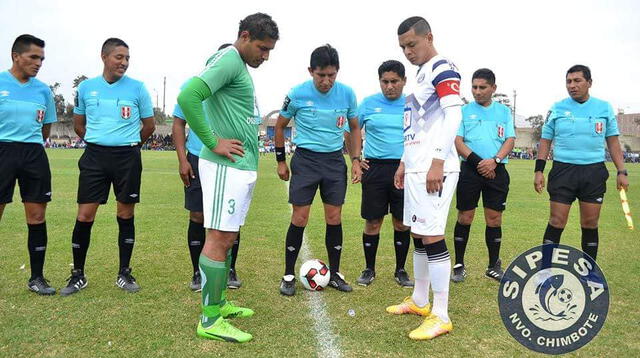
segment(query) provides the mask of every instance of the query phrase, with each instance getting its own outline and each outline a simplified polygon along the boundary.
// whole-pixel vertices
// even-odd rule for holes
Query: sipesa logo
[[[549,354],[564,354],[581,348],[593,339],[604,325],[609,307],[609,288],[603,273],[596,263],[591,257],[579,250],[565,245],[548,244],[530,249],[516,258],[506,270],[500,285],[498,296],[499,309],[503,323],[511,336],[526,347],[537,352]]]

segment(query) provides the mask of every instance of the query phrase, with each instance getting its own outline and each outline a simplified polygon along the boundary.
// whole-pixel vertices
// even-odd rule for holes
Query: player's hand
[[[192,167],[188,161],[184,161],[179,163],[179,173],[181,180],[182,180],[185,187],[189,187],[190,185],[190,181],[191,179],[195,179],[195,175],[193,170]]]
[[[616,182],[617,186],[617,190],[625,189],[625,191],[629,189],[628,188],[629,184],[627,175],[620,174],[616,176],[618,177],[617,178]]]
[[[545,180],[544,175],[542,172],[538,171],[534,173],[534,188],[537,193],[541,194],[545,186]]]
[[[369,163],[369,161],[365,159],[361,159],[363,160],[360,160],[360,166],[362,170],[368,170],[370,168]]]
[[[443,169],[444,161],[439,161],[442,163],[439,163],[434,160],[427,174],[426,179],[426,188],[428,193],[440,193],[443,188],[444,174]]]
[[[362,169],[360,164],[360,160],[356,160],[359,162],[355,164],[355,159],[352,165],[351,170],[351,174],[352,184],[355,184],[360,182],[362,177]]]
[[[482,174],[482,176],[490,180],[492,180],[496,178],[495,170],[492,170],[484,174]]]
[[[233,162],[237,161],[233,157],[234,154],[241,157],[244,156],[243,144],[240,140],[234,139],[226,139],[220,138],[216,147],[212,149],[213,152],[219,155],[226,157]]]
[[[279,178],[284,181],[288,181],[290,176],[290,172],[285,160],[280,162],[278,162],[277,171]]]
[[[479,174],[486,177],[486,174],[491,171],[494,171],[497,166],[496,161],[492,158],[490,159],[485,159],[479,162],[478,167],[477,165],[477,170]]]
[[[394,186],[398,189],[404,189],[404,170],[405,170],[403,161],[402,163],[401,161],[394,175]]]

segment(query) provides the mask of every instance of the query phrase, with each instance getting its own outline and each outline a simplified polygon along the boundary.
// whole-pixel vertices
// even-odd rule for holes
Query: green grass
[[[117,228],[114,198],[100,208],[93,230],[86,268],[89,286],[79,294],[69,297],[39,297],[26,290],[29,273],[24,212],[18,196],[6,208],[0,227],[0,356],[176,356],[220,355],[243,356],[314,356],[318,352],[306,296],[299,287],[296,297],[288,298],[277,293],[284,264],[284,237],[290,218],[285,184],[276,177],[274,158],[261,158],[258,183],[242,238],[237,268],[244,287],[228,294],[232,300],[257,310],[254,317],[234,320],[237,326],[254,334],[254,340],[248,344],[238,345],[202,340],[195,336],[200,296],[189,291],[190,265],[186,241],[188,214],[183,208],[183,191],[177,172],[177,161],[174,152],[143,152],[144,167],[141,203],[136,210],[136,245],[132,261],[133,273],[143,288],[138,294],[126,294],[114,285],[117,268]],[[354,286],[354,292],[346,294],[331,290],[322,292],[339,346],[345,356],[517,356],[534,354],[518,344],[503,327],[497,308],[497,283],[483,278],[487,257],[483,234],[483,218],[480,210],[472,228],[466,259],[470,276],[463,285],[451,285],[450,312],[455,327],[453,333],[430,342],[412,342],[406,335],[422,321],[416,316],[395,317],[385,314],[384,308],[410,294],[411,290],[399,288],[393,280],[394,258],[390,223],[384,224],[378,256],[376,281],[368,288]],[[581,356],[640,356],[640,345],[637,333],[640,311],[634,303],[640,295],[637,232],[627,231],[614,184],[611,178],[600,221],[601,244],[598,258],[611,287],[611,304],[607,322],[598,337],[575,354]],[[79,150],[49,150],[54,190],[47,216],[49,239],[45,271],[53,286],[59,289],[65,284],[72,260],[70,243],[75,217]],[[548,218],[548,196],[534,194],[532,183],[532,161],[511,161],[511,190],[503,227],[502,257],[505,264],[529,247],[539,244]],[[353,284],[364,265],[361,243],[360,185],[350,185],[343,212],[344,240],[341,270]],[[325,259],[323,213],[317,197],[306,232],[313,257]],[[580,247],[578,212],[574,206],[562,243]],[[633,188],[629,193],[632,209],[640,206],[640,195],[635,178],[640,172],[639,165],[628,165]],[[456,211],[452,206],[447,233],[448,248],[453,251],[451,236]],[[356,310],[353,318],[346,313],[349,309]],[[411,254],[407,270],[412,273]]]

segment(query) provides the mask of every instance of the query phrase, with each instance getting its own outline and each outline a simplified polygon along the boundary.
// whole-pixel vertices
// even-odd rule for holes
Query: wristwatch
[[[360,156],[356,156],[358,157],[351,157],[352,162],[356,160],[361,161],[362,161]]]
[[[500,164],[502,161],[502,159],[500,157],[496,156],[493,157],[493,158],[496,163],[496,164]]]
[[[621,170],[619,170],[617,171],[617,175],[623,175],[628,176],[628,171],[625,169]]]

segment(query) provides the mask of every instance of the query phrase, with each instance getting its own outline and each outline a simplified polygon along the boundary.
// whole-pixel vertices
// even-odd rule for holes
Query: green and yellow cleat
[[[397,305],[388,306],[385,310],[389,313],[398,315],[405,314],[414,314],[422,316],[427,317],[431,314],[431,304],[428,304],[422,307],[417,306],[413,301],[411,296],[407,296],[403,301],[403,302]]]
[[[409,337],[413,340],[429,340],[441,335],[451,332],[453,330],[453,326],[451,321],[445,323],[442,319],[435,315],[429,315],[419,327],[410,332]]]
[[[197,335],[204,338],[228,342],[239,343],[249,342],[252,338],[252,335],[241,330],[235,327],[225,319],[220,317],[216,321],[214,324],[207,328],[204,328],[201,321],[199,321],[197,329]]]
[[[223,318],[250,317],[254,315],[254,311],[251,309],[234,305],[231,301],[227,301],[225,305],[220,308],[220,314]]]

